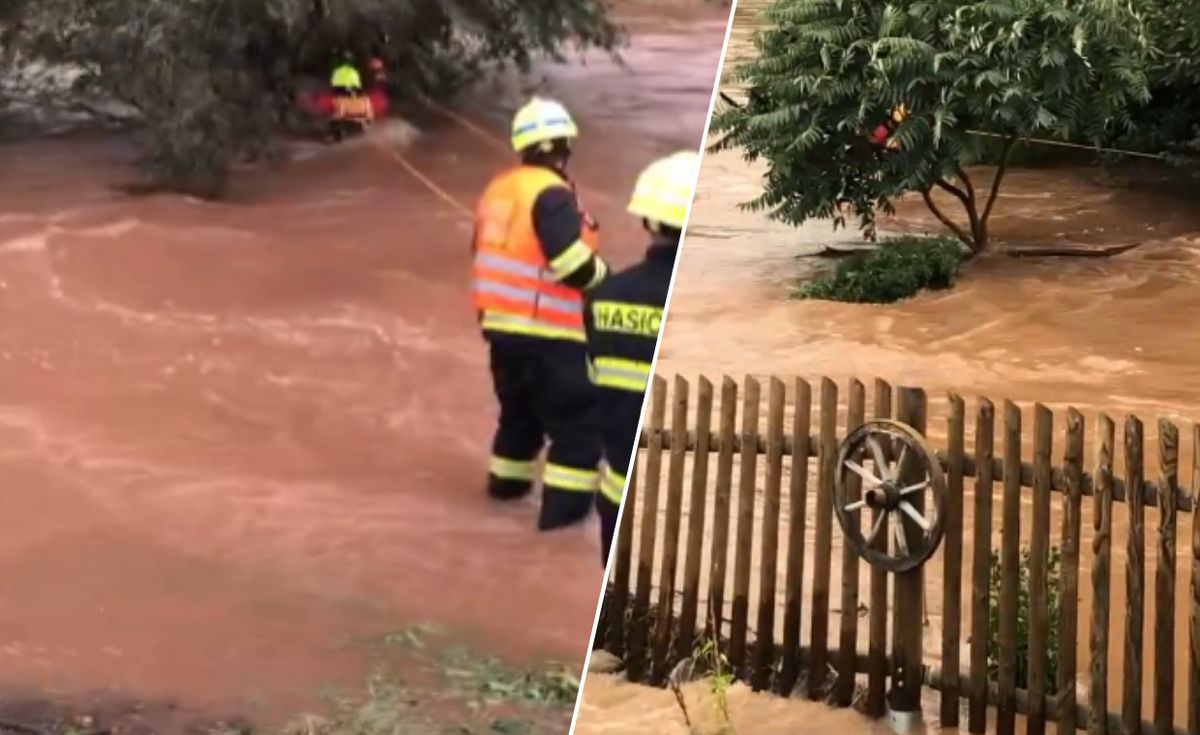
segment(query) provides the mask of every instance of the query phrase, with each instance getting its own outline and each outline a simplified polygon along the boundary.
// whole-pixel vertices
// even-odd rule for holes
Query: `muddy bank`
[[[537,536],[534,502],[499,509],[484,501],[482,483],[494,412],[485,354],[467,299],[469,222],[463,215],[487,177],[510,162],[505,129],[518,94],[535,85],[564,99],[579,116],[584,135],[573,168],[604,230],[603,248],[618,266],[638,259],[645,239],[623,210],[633,180],[653,155],[697,144],[725,27],[722,7],[696,13],[682,33],[638,34],[622,68],[599,56],[582,66],[547,66],[530,82],[497,83],[462,101],[459,121],[425,114],[422,137],[401,156],[448,197],[434,193],[381,146],[355,145],[241,173],[231,202],[214,205],[171,196],[129,200],[111,187],[127,181],[132,149],[123,139],[92,135],[0,147],[0,473],[6,489],[0,508],[11,529],[0,540],[0,691],[39,692],[54,699],[98,691],[144,700],[169,700],[200,709],[247,710],[269,724],[316,705],[324,687],[361,685],[372,661],[346,641],[421,621],[438,621],[465,642],[522,663],[583,657],[600,579],[595,527]]]
[[[494,657],[454,645],[452,635],[433,626],[416,626],[377,638],[354,642],[374,663],[370,677],[355,687],[332,687],[320,692],[322,707],[293,713],[283,726],[265,726],[256,720],[256,705],[198,707],[181,700],[146,700],[109,692],[78,694],[48,699],[43,692],[8,692],[0,703],[0,735],[153,735],[157,733],[186,733],[190,735],[249,735],[272,733],[279,735],[341,735],[375,733],[515,732],[530,735],[556,735],[568,729],[579,685],[573,671],[550,667],[523,670],[511,668]]]
[[[579,735],[714,735],[721,733],[744,735],[801,735],[808,733],[848,732],[882,734],[891,730],[848,710],[838,710],[802,699],[783,699],[763,694],[755,694],[745,685],[735,684],[726,693],[728,720],[724,716],[708,681],[690,683],[682,689],[691,729],[673,691],[631,684],[615,676],[594,674],[589,676],[580,708],[575,732]]]

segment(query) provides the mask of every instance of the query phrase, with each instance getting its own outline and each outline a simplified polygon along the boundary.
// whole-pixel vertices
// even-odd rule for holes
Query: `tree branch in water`
[[[927,188],[921,192],[924,201],[927,207],[941,223],[951,230],[968,248],[972,255],[977,254],[978,250],[976,242],[968,233],[955,223],[938,208],[931,195],[931,190]]]
[[[1008,250],[1005,254],[1015,258],[1063,257],[1084,258],[1103,258],[1112,257],[1132,250],[1142,245],[1142,243],[1136,243],[1101,247],[1099,248],[1062,246],[1033,247]]]
[[[984,227],[988,226],[988,219],[991,215],[991,208],[996,206],[996,197],[1000,195],[1000,183],[1004,180],[1004,176],[1008,171],[1008,156],[1013,153],[1013,145],[1016,145],[1016,138],[1004,138],[1004,148],[1001,152],[1000,157],[1000,167],[996,168],[996,177],[991,180],[991,190],[988,194],[988,203],[983,209],[983,223]]]

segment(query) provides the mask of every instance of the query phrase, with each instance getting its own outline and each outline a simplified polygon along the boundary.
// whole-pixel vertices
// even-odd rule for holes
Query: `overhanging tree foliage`
[[[735,69],[733,80],[747,87],[747,104],[722,110],[713,119],[713,130],[722,136],[713,149],[740,148],[747,159],[768,162],[763,194],[744,206],[796,225],[812,218],[833,218],[836,227],[845,225],[844,210],[851,209],[865,234],[874,237],[877,211],[893,212],[893,200],[906,192],[919,192],[936,217],[975,254],[989,244],[988,224],[1014,143],[1025,136],[1096,142],[1125,121],[1130,104],[1148,98],[1143,60],[1146,42],[1140,18],[1117,0],[775,0],[764,15],[770,25],[755,36],[758,56]],[[883,152],[869,142],[868,133],[902,103],[910,114],[894,135],[900,150]],[[966,168],[977,163],[997,164],[989,190],[977,188]],[[932,199],[934,190],[946,191],[962,206],[966,222],[951,217]],[[978,132],[997,136],[1002,143],[994,160],[986,160],[988,138]]]
[[[1120,144],[1154,152],[1186,150],[1200,150],[1200,4],[1190,0],[1143,0],[1138,3],[1152,47],[1147,66],[1147,75],[1152,98],[1150,103],[1132,111],[1136,128],[1118,140]]]
[[[299,80],[306,75],[326,75],[338,52],[380,56],[392,66],[392,79],[436,97],[447,95],[478,76],[486,64],[497,63],[527,67],[538,54],[557,56],[568,43],[612,49],[618,38],[603,0],[300,0],[0,0],[0,11],[6,10],[9,20],[0,30],[0,45],[26,61],[45,61],[82,70],[81,87],[115,97],[138,111],[149,133],[147,164],[159,183],[208,196],[222,192],[231,163],[264,154],[292,106]]]

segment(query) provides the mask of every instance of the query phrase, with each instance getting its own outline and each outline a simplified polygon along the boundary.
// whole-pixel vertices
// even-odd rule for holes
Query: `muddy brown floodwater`
[[[575,735],[755,735],[794,735],[798,732],[829,733],[860,733],[864,735],[885,735],[891,731],[880,723],[875,723],[852,711],[835,709],[801,698],[785,699],[765,697],[754,693],[744,685],[735,683],[726,694],[727,721],[708,682],[694,682],[682,688],[686,717],[672,691],[636,686],[609,675],[590,675],[587,682],[586,696],[580,707]],[[804,723],[803,729],[798,729],[798,723]]]
[[[1174,172],[1161,170],[1111,177],[1086,166],[1015,170],[1001,191],[991,228],[1000,243],[1146,244],[1115,259],[1021,260],[994,256],[973,264],[953,291],[924,295],[895,305],[869,306],[797,301],[786,298],[795,284],[826,264],[808,257],[824,245],[857,237],[818,221],[797,229],[737,208],[759,194],[763,165],[746,166],[736,151],[705,157],[665,333],[660,370],[776,374],[883,377],[937,391],[950,390],[1026,401],[1179,419],[1200,417],[1200,334],[1193,322],[1200,305],[1200,215],[1193,190],[1167,185]],[[739,2],[731,36],[726,79],[736,59],[752,54],[750,39],[764,0]],[[938,232],[942,230],[917,197],[909,197],[883,226],[893,231]],[[990,170],[975,171],[977,181],[990,181]]]
[[[309,151],[281,167],[240,173],[232,201],[217,205],[167,195],[130,201],[110,187],[128,181],[132,151],[120,137],[78,135],[0,147],[0,515],[0,689],[62,695],[106,691],[228,709],[254,705],[262,719],[274,721],[314,704],[324,686],[360,684],[370,661],[346,640],[430,620],[449,628],[464,642],[519,662],[583,659],[600,579],[596,529],[590,526],[548,536],[535,533],[535,506],[496,508],[485,502],[482,483],[494,414],[486,357],[468,301],[470,223],[372,143]],[[640,258],[644,236],[622,209],[637,173],[654,155],[698,145],[725,29],[727,8],[624,3],[636,31],[623,68],[598,55],[582,65],[546,66],[533,81],[574,107],[584,133],[573,168],[604,229],[604,248],[617,266]],[[487,177],[510,162],[505,127],[523,85],[510,81],[475,93],[460,110],[472,127],[424,113],[424,134],[404,156],[460,203],[471,204]]]
[[[657,371],[660,375],[755,376],[831,377],[844,388],[849,379],[885,378],[895,385],[923,386],[931,397],[931,434],[944,442],[945,393],[963,394],[973,414],[975,396],[1019,401],[1031,428],[1030,404],[1040,401],[1056,411],[1059,443],[1066,407],[1075,406],[1089,419],[1086,464],[1093,465],[1092,418],[1102,410],[1118,420],[1118,448],[1124,414],[1135,413],[1146,422],[1148,474],[1157,477],[1157,418],[1173,419],[1185,427],[1200,417],[1200,332],[1194,325],[1200,302],[1200,213],[1193,193],[1169,184],[1174,172],[1150,169],[1106,171],[1086,165],[1015,169],[1008,177],[993,216],[992,235],[1003,244],[1143,244],[1112,259],[1014,259],[1002,255],[985,257],[970,265],[955,289],[881,307],[789,299],[792,288],[830,264],[812,256],[828,243],[857,240],[856,233],[834,232],[826,221],[794,228],[737,208],[759,194],[764,166],[746,164],[736,151],[705,157],[674,289]],[[1125,621],[1124,577],[1127,510],[1121,505],[1114,514],[1112,646],[1110,652],[1110,711],[1120,711],[1122,638]],[[615,720],[646,706],[639,691],[609,682],[585,712],[598,721],[607,710]],[[940,650],[941,554],[926,566],[930,621],[925,636],[927,661],[935,664]],[[1086,687],[1087,623],[1091,613],[1090,556],[1092,510],[1089,500],[1084,511],[1080,677]],[[890,232],[941,232],[918,198],[900,202],[897,215],[882,224]],[[729,42],[731,59],[748,55],[756,13],[767,3],[742,0]],[[779,711],[771,726],[789,723],[793,734],[824,731],[809,711]],[[1176,651],[1186,651],[1187,593],[1181,580],[1176,591]],[[1147,509],[1147,571],[1152,574],[1157,562],[1157,512]],[[1187,671],[1176,655],[1175,722],[1182,725]],[[1190,524],[1185,518],[1179,527],[1179,574],[1186,575]],[[1151,717],[1152,677],[1143,678],[1143,718]],[[1153,666],[1152,623],[1147,623],[1144,671]],[[1190,429],[1183,429],[1182,457],[1191,457]],[[668,693],[661,722],[675,722]],[[926,718],[936,721],[937,696],[926,705]],[[831,589],[840,590],[840,565],[835,562]],[[1060,543],[1056,500],[1052,543]],[[1030,509],[1027,497],[1022,526],[1027,537]],[[752,723],[739,733],[768,732]],[[990,180],[990,171],[980,169],[976,180]],[[1147,621],[1152,621],[1152,599],[1147,600]],[[841,534],[835,527],[834,546],[840,546]],[[763,698],[757,707],[777,706]],[[849,731],[869,732],[865,724]]]

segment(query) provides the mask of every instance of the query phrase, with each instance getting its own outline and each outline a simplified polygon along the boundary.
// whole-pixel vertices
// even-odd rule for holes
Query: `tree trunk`
[[[934,185],[946,191],[959,200],[963,207],[969,223],[969,231],[953,222],[934,202],[931,195],[931,187],[922,192],[925,204],[938,220],[954,233],[957,238],[967,246],[972,257],[985,251],[989,244],[989,234],[988,225],[1001,185],[1006,173],[1011,152],[1016,142],[1016,138],[1010,137],[1005,139],[997,170],[982,213],[979,210],[975,188],[967,172],[959,166],[955,166],[955,175],[963,184],[962,190],[943,178],[935,180]]]
[[[984,211],[980,219],[981,225],[980,241],[986,246],[988,238],[988,222],[992,213],[1002,182],[1006,173],[1011,152],[1017,140],[1014,136],[1005,139],[997,171],[995,175]]]
[[[976,238],[952,220],[937,206],[932,197],[930,188],[925,188],[921,193],[927,207],[941,223],[949,229],[968,249],[968,257],[975,257],[980,251]]]

